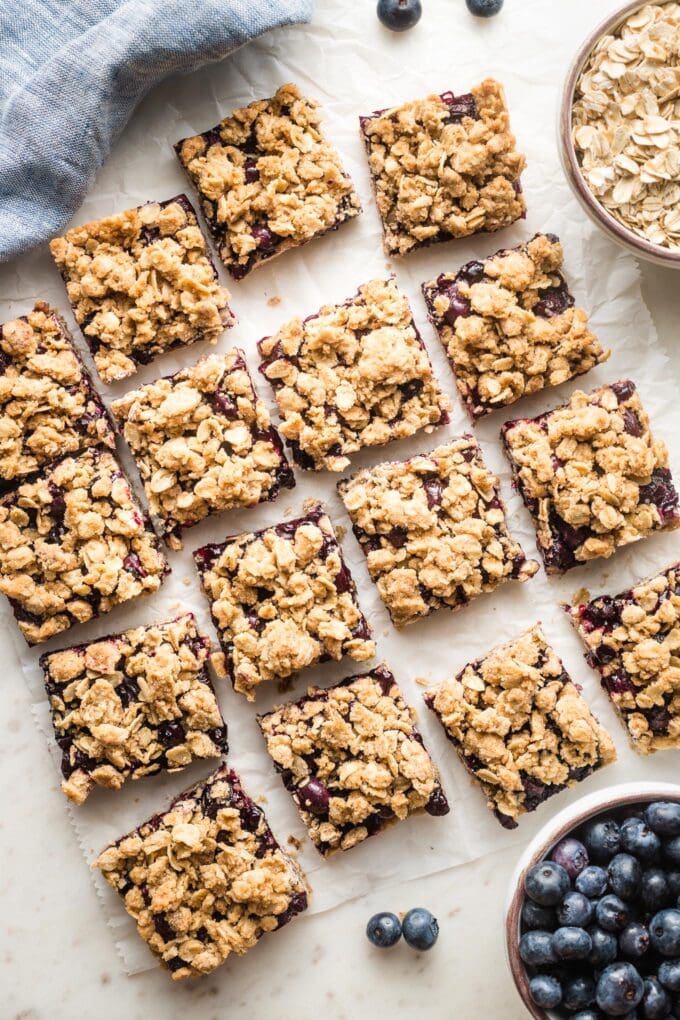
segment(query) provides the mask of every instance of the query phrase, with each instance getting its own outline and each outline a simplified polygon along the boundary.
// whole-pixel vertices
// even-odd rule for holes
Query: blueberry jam
[[[257,159],[250,157],[245,160],[244,167],[245,183],[253,183],[259,180],[260,175],[257,165]]]
[[[454,123],[459,123],[465,118],[478,119],[479,115],[476,101],[474,95],[470,93],[457,96],[450,92],[446,92],[440,96],[449,108],[449,120]]]
[[[639,488],[640,502],[656,506],[662,525],[678,518],[678,494],[674,486],[670,470],[666,468],[657,468],[653,472],[649,483]]]
[[[539,300],[532,310],[538,317],[549,318],[562,314],[574,305],[574,298],[569,291],[565,280],[561,279],[560,283],[555,287],[539,290]]]

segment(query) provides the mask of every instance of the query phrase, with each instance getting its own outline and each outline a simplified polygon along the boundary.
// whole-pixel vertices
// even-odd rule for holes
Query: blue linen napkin
[[[28,251],[61,231],[79,205],[139,100],[157,83],[173,72],[185,72],[223,57],[246,42],[276,26],[307,21],[311,16],[312,0],[0,0],[0,262]]]

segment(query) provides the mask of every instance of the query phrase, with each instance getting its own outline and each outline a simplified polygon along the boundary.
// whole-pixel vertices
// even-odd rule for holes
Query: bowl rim
[[[589,189],[581,172],[572,138],[572,110],[576,83],[590,55],[601,38],[615,30],[635,11],[649,5],[664,6],[669,0],[631,0],[604,20],[589,34],[581,45],[569,68],[561,96],[559,122],[560,145],[564,169],[574,192],[583,207],[594,217],[597,222],[615,241],[636,252],[639,256],[670,268],[680,268],[680,250],[673,250],[650,242],[623,225],[602,205]]]
[[[680,802],[680,783],[646,781],[624,782],[594,792],[567,806],[550,820],[535,836],[522,853],[511,879],[505,921],[505,942],[507,958],[515,987],[530,1017],[536,1020],[552,1020],[557,1015],[552,1011],[547,1011],[533,1003],[529,994],[529,982],[525,967],[519,955],[519,938],[524,879],[529,868],[543,859],[550,848],[562,838],[591,818],[608,811],[614,811],[630,804],[658,800],[675,800]]]

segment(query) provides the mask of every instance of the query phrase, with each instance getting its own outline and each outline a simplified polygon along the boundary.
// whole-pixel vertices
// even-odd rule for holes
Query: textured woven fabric
[[[312,0],[0,0],[0,262],[27,251],[61,231],[80,203],[137,103],[150,88],[172,72],[189,70],[220,58],[274,26],[310,20]]]

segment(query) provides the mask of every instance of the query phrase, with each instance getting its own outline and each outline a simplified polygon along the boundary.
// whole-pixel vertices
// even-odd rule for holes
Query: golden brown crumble
[[[194,554],[226,659],[226,667],[235,689],[252,701],[260,683],[286,679],[312,664],[348,655],[360,662],[371,658],[376,652],[370,629],[358,605],[356,587],[345,564],[330,521],[320,504],[313,502],[305,507],[305,516],[258,532],[239,535],[222,544],[207,545]]]
[[[508,226],[524,215],[526,208],[519,181],[525,165],[525,157],[516,150],[516,140],[511,131],[503,88],[497,81],[487,79],[465,96],[433,95],[361,119],[361,127],[367,149],[379,213],[382,220],[386,255],[403,255],[416,248],[436,242]]]
[[[470,774],[477,780],[498,820],[507,828],[515,828],[519,815],[537,808],[545,799],[587,777],[591,772],[616,760],[615,747],[564,669],[559,657],[546,641],[538,624],[513,641],[495,648],[484,657],[466,666],[454,679],[447,680],[424,696],[428,705],[435,711]]]
[[[156,816],[103,851],[94,864],[123,899],[127,911],[136,922],[138,932],[176,980],[210,973],[233,953],[244,955],[265,933],[277,930],[308,906],[304,878],[297,865],[279,847],[260,808],[246,795],[236,774],[223,764],[215,773],[175,799],[166,812]]]
[[[338,154],[321,133],[318,104],[301,95],[295,84],[281,85],[273,98],[255,101],[224,118],[215,128],[177,143],[174,149],[201,197],[201,204],[222,260],[234,278],[240,278],[265,260],[317,237],[359,214],[362,207],[348,175],[343,171]]]
[[[3,324],[0,328],[0,486],[31,474],[50,461],[85,448],[100,445],[113,447],[115,442],[112,427],[105,409],[77,353],[66,325],[60,316],[45,303],[38,300],[32,312]]]
[[[292,487],[295,482],[265,404],[257,398],[242,351],[236,348],[223,355],[212,355],[183,370],[132,391],[112,404],[112,410],[139,465],[152,517],[159,521],[169,546],[181,549],[181,531],[211,514],[240,507],[249,507],[278,496],[280,486]]]
[[[134,497],[128,481],[111,452],[103,450],[87,450],[76,457],[67,457],[49,468],[41,478],[24,483],[0,499],[0,591],[10,599],[20,629],[29,644],[40,643],[75,624],[85,622],[137,596],[157,590],[169,569],[157,538]]]
[[[538,545],[549,573],[558,573],[597,557],[609,557],[620,546],[633,542],[659,529],[671,529],[679,526],[678,499],[668,467],[668,454],[664,443],[652,435],[648,418],[634,384],[628,379],[600,387],[588,394],[576,390],[568,403],[534,419],[519,419],[505,423],[501,432],[517,485],[536,523]]]
[[[680,564],[676,563],[660,573],[613,597],[605,595],[566,608],[587,649],[586,658],[590,665],[599,671],[602,684],[627,729],[633,748],[641,754],[649,754],[658,750],[680,747]]]
[[[205,665],[210,652],[210,641],[198,632],[193,614],[187,613],[167,623],[137,628],[87,644],[71,647],[41,656],[56,738],[62,752],[62,791],[79,805],[84,802],[95,785],[118,790],[128,778],[137,779],[163,770],[179,771],[196,758],[219,757],[227,751],[227,732]]]
[[[375,279],[359,288],[357,295],[340,304],[323,306],[318,313],[305,320],[296,317],[257,345],[263,358],[262,371],[273,386],[282,423],[281,432],[290,443],[296,461],[305,468],[341,471],[349,464],[348,455],[365,448],[412,435],[421,428],[429,432],[448,421],[449,400],[438,387],[426,349],[418,333],[407,299],[400,293],[394,280]]]
[[[349,849],[394,822],[415,813],[446,814],[448,809],[435,765],[426,750],[416,726],[416,712],[406,704],[390,670],[384,664],[364,675],[351,677],[330,688],[309,688],[306,698],[281,706],[258,718],[270,754],[287,788],[291,791],[313,843],[323,855]]]
[[[236,322],[228,306],[229,292],[221,286],[193,209],[184,195],[166,202],[149,204],[74,228],[50,242],[50,251],[65,281],[73,312],[92,350],[96,369],[104,382],[114,382],[135,373],[137,366],[172,348],[204,339],[214,343],[223,330]]]
[[[520,546],[509,535],[496,477],[485,466],[477,440],[465,435],[431,452],[403,462],[390,462],[360,471],[337,486],[351,519],[355,534],[367,558],[368,569],[396,627],[404,626],[443,606],[456,610],[481,593],[492,591],[507,579],[526,580],[535,574],[539,564],[526,558]]]
[[[455,375],[457,386],[470,415],[474,419],[547,387],[557,385],[586,372],[609,357],[588,327],[588,315],[583,309],[573,307],[573,300],[561,271],[563,260],[562,245],[554,235],[537,234],[531,241],[512,249],[504,249],[482,262],[470,262],[457,273],[446,273],[422,287],[430,316],[444,346]]]

